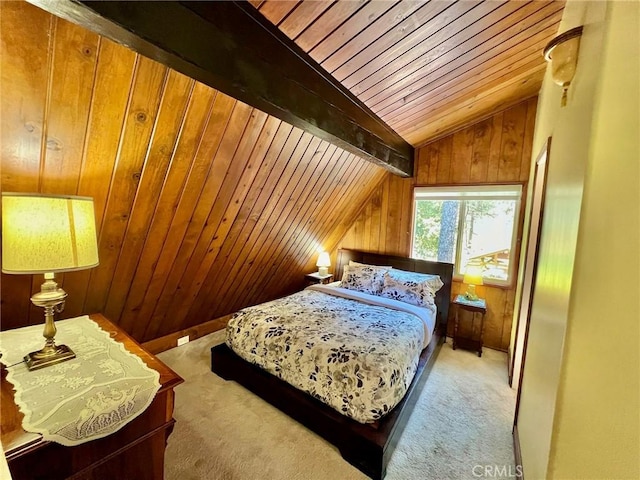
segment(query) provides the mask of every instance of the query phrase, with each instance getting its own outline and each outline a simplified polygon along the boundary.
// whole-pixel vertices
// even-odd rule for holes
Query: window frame
[[[456,200],[488,200],[515,199],[514,219],[510,252],[514,253],[509,262],[507,280],[483,277],[484,285],[502,288],[509,288],[513,286],[516,278],[519,255],[518,246],[520,242],[519,234],[523,203],[523,196],[526,192],[524,183],[518,182],[506,182],[508,183],[446,185],[424,185],[414,186],[413,191],[410,249],[412,257],[414,253],[415,230],[417,207],[417,201],[426,199],[439,200],[447,199]],[[463,203],[458,216],[457,235],[456,239],[454,265],[453,280],[462,282],[464,273],[457,269],[461,264],[461,258],[462,244],[461,239],[464,226],[464,215],[465,203]],[[501,194],[509,190],[517,191],[517,194],[506,195]],[[419,193],[430,193],[419,199]],[[484,192],[479,195],[473,193]],[[496,195],[490,195],[493,191]],[[463,194],[468,191],[468,195]]]

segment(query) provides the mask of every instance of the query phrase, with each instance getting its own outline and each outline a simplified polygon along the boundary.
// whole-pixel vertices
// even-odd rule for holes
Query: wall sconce
[[[569,30],[561,34],[549,42],[544,50],[544,56],[545,60],[551,63],[551,73],[553,81],[557,84],[563,87],[563,93],[561,101],[561,107],[566,106],[568,88],[574,76],[576,68],[580,39],[582,33],[583,27],[579,26]]]

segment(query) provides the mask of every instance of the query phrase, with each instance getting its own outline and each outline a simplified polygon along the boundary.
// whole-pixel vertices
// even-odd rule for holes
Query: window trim
[[[524,183],[505,182],[507,183],[484,184],[442,185],[430,186],[426,185],[414,186],[413,191],[410,252],[412,257],[414,252],[415,228],[415,218],[417,210],[416,201],[421,200],[442,200],[446,199],[457,200],[504,200],[511,199],[516,201],[512,237],[511,250],[514,254],[513,261],[509,261],[508,278],[504,280],[483,277],[484,285],[501,288],[510,288],[514,285],[519,255],[518,246],[520,242],[518,235],[521,227],[520,223],[521,219],[523,202],[523,195],[526,191]],[[459,214],[455,250],[453,280],[462,282],[463,274],[457,271],[460,264],[462,245],[460,241],[463,225],[464,215]],[[506,189],[512,189],[512,194],[507,194]],[[479,191],[481,195],[471,195]],[[464,214],[464,203],[461,210]],[[469,195],[464,194],[469,191]]]

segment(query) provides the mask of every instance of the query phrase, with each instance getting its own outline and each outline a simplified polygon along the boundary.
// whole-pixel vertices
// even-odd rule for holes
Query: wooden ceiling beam
[[[413,175],[413,147],[395,132],[364,104],[330,75],[314,60],[245,1],[201,2],[156,1],[150,2],[62,0],[28,0],[33,4],[53,14],[107,37],[211,87],[375,163],[400,176],[409,177]]]

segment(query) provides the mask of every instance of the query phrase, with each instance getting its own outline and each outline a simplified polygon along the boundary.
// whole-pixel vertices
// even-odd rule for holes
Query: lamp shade
[[[31,274],[80,270],[95,267],[99,264],[94,211],[93,199],[88,197],[14,193],[2,193],[2,269],[3,273],[22,274]]]
[[[321,267],[327,267],[331,266],[330,257],[328,252],[321,252],[319,255],[316,265],[316,266]]]
[[[478,266],[466,266],[465,273],[463,279],[463,283],[470,285],[483,285],[482,269]]]

